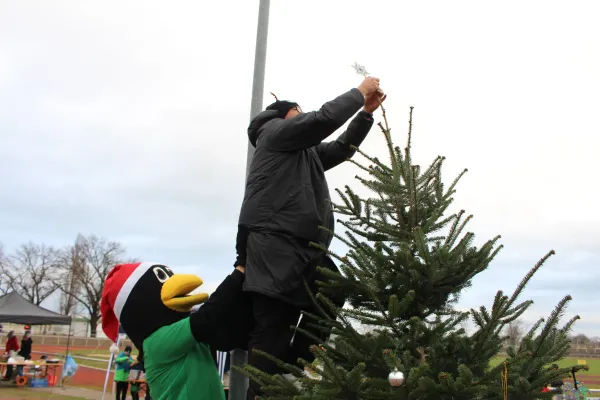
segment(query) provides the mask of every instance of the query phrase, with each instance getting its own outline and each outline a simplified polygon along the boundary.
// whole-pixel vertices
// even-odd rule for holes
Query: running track
[[[102,389],[103,387],[106,374],[106,370],[101,370],[84,366],[79,366],[78,370],[71,380],[67,383],[68,385],[85,387],[91,389]],[[34,349],[33,359],[39,359],[44,352],[60,354],[64,354],[66,348],[62,346],[34,345]],[[95,348],[83,347],[70,347],[70,350],[77,351],[89,351]],[[108,388],[110,391],[113,379],[113,374],[111,371],[109,379],[109,384]],[[58,368],[56,373],[60,375]]]

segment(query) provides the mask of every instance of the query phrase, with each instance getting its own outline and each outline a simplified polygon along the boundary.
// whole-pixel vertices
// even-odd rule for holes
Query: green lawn
[[[600,376],[600,359],[588,358],[566,358],[557,363],[559,366],[563,368],[579,364],[579,360],[584,360],[589,367],[589,371],[581,371],[577,373],[577,376]],[[494,366],[498,365],[506,359],[505,357],[498,357],[491,360],[491,365]]]
[[[73,351],[71,354],[79,366],[81,365],[98,368],[105,369],[110,358],[110,354],[104,349],[100,349],[96,350],[83,350]],[[99,359],[101,359],[105,361],[88,360],[83,359],[80,357],[85,357]],[[137,354],[134,353],[133,356],[135,358]]]
[[[71,355],[76,356],[78,355],[87,357],[100,358],[108,360],[110,357],[110,353],[109,353],[103,349],[98,349],[96,350],[78,350],[71,352]]]
[[[71,352],[71,356],[74,358],[75,362],[79,365],[98,368],[105,369],[110,358],[110,353],[109,353],[103,349],[101,350],[79,350]],[[100,361],[83,359],[80,357],[84,357],[100,359],[105,361]]]
[[[585,362],[589,367],[589,371],[581,371],[577,373],[578,380],[582,381],[587,388],[595,391],[600,390],[600,385],[594,384],[589,384],[585,382],[585,376],[600,376],[600,359],[590,358],[566,358],[557,363],[560,367],[564,368],[579,364],[580,360]],[[497,357],[492,360],[491,365],[495,366],[503,362],[507,358],[503,357]],[[566,381],[572,381],[572,376],[564,380]]]

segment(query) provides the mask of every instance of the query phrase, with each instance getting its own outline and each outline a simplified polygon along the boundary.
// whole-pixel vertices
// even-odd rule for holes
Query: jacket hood
[[[273,119],[280,118],[280,113],[275,110],[267,110],[258,114],[250,123],[248,129],[248,137],[253,147],[257,147],[256,146],[257,141],[260,134],[260,130],[264,124]]]

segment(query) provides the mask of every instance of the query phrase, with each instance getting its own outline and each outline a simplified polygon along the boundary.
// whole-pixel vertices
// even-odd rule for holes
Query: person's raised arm
[[[195,312],[190,315],[190,324],[192,333],[196,341],[204,343],[218,350],[225,351],[231,350],[241,345],[247,345],[247,343],[236,343],[239,336],[246,337],[250,334],[245,335],[237,329],[235,332],[231,331],[231,319],[236,320],[243,319],[241,313],[245,313],[246,298],[243,291],[243,287],[245,267],[238,265],[231,275],[224,280],[206,302]]]
[[[330,142],[322,143],[316,146],[317,153],[325,171],[335,167],[353,156],[356,152],[351,146],[359,147],[366,137],[374,122],[372,114],[387,97],[382,92],[378,91],[368,96],[363,109],[351,122],[346,131],[335,140]]]
[[[365,98],[379,89],[379,78],[367,77],[359,87],[351,90],[331,101],[324,104],[320,110],[301,114],[296,116],[279,121],[273,125],[269,132],[264,132],[267,146],[277,151],[300,151],[317,145],[337,130],[365,104]]]

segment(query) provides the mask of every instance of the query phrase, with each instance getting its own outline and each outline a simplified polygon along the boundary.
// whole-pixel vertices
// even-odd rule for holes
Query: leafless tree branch
[[[60,288],[64,295],[64,304],[63,311],[68,312],[74,312],[76,302],[87,311],[91,328],[91,335],[95,338],[97,325],[100,320],[100,303],[106,277],[113,266],[124,261],[125,253],[124,247],[119,243],[100,238],[94,235],[84,236],[79,234],[73,246],[63,251],[61,267],[62,271],[62,278]]]
[[[30,242],[20,246],[13,255],[6,257],[2,263],[1,275],[7,289],[15,291],[34,304],[39,305],[57,290],[55,279],[57,272],[57,267],[58,253],[53,247],[44,245],[38,245]]]
[[[508,344],[512,346],[517,346],[520,342],[524,335],[525,331],[523,324],[520,321],[516,320],[507,325],[506,330],[506,334],[508,337]]]

